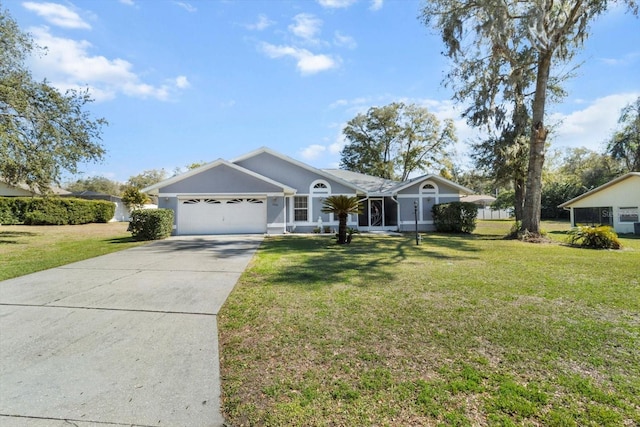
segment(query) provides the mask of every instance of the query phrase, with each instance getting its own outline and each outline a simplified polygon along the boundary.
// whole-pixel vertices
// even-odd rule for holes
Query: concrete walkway
[[[221,426],[224,421],[220,413],[220,385],[216,315],[262,240],[262,236],[199,236],[195,237],[177,237],[6,281],[0,282],[0,425],[5,426],[187,426]]]

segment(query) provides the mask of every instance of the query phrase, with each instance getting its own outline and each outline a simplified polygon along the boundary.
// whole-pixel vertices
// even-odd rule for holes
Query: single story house
[[[290,232],[311,232],[319,226],[337,229],[339,220],[334,215],[321,212],[324,198],[333,195],[357,196],[362,203],[363,213],[350,215],[347,226],[363,231],[387,230],[400,231],[411,231],[415,229],[416,213],[419,231],[433,230],[431,207],[435,204],[460,200],[463,195],[473,193],[469,189],[436,175],[426,175],[403,182],[394,181],[338,169],[318,169],[265,147],[230,161],[220,159],[143,189],[140,191],[157,197],[158,207],[172,209],[175,214],[174,235],[253,233],[280,234]]]
[[[558,207],[570,210],[571,226],[584,225],[611,225],[618,234],[634,233],[635,223],[640,223],[639,213],[640,209],[640,172],[630,172],[564,203]]]
[[[25,184],[11,185],[7,183],[0,179],[0,197],[30,197],[39,196],[42,194],[36,190],[31,190],[28,185]],[[69,195],[70,192],[60,188],[52,186],[50,189],[52,194],[57,195]]]

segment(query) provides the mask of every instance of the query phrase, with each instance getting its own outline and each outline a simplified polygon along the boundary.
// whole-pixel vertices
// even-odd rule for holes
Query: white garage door
[[[177,229],[177,234],[185,235],[192,234],[224,234],[247,233],[266,233],[266,199],[246,198],[223,199],[219,198],[193,198],[179,200]]]

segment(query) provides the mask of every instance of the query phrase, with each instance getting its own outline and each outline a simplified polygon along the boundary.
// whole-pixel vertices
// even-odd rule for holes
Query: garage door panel
[[[178,215],[178,234],[222,234],[245,233],[266,233],[266,200],[253,198],[218,199],[214,198],[182,199],[179,204]]]

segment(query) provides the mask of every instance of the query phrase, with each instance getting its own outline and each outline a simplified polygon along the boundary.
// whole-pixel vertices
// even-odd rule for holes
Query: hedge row
[[[432,211],[436,230],[440,232],[468,233],[472,233],[476,226],[476,220],[478,212],[478,206],[469,202],[450,202],[452,203],[438,204],[433,206]]]
[[[71,225],[91,223],[105,223],[111,220],[115,213],[116,206],[112,202],[100,200],[88,200],[73,198],[64,198],[54,197],[42,198],[20,197],[0,197],[0,224],[53,225]]]
[[[173,228],[174,216],[173,210],[167,209],[154,209],[150,210],[135,210],[132,212],[128,230],[136,240],[156,240],[165,238],[170,236]]]

